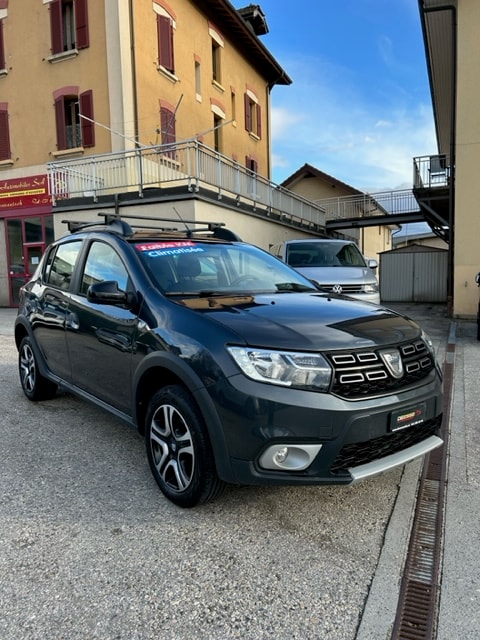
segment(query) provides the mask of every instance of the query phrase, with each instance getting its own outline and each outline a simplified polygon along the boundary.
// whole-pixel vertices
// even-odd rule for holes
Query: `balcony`
[[[166,200],[181,193],[191,198],[197,194],[219,201],[225,206],[270,219],[315,233],[325,234],[325,212],[320,206],[282,187],[271,182],[194,139],[184,142],[167,145],[144,147],[101,155],[52,162],[48,164],[49,185],[53,206],[59,209],[70,208],[77,203],[79,207],[90,201],[113,206],[117,201],[118,196],[145,199],[153,197]]]

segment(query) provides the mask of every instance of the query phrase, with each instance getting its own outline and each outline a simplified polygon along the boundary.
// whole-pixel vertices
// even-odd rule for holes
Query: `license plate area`
[[[390,419],[390,430],[393,432],[412,427],[423,423],[426,418],[426,403],[421,403],[410,408],[405,408],[398,411],[392,412]]]

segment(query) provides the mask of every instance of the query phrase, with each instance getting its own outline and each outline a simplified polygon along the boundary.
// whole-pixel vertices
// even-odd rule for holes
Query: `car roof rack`
[[[91,222],[68,220],[61,221],[66,224],[70,233],[74,233],[86,229],[97,228],[121,235],[127,238],[140,237],[145,237],[154,233],[160,233],[175,237],[192,237],[196,235],[208,235],[214,238],[230,241],[242,241],[238,235],[225,227],[225,223],[217,222],[184,219],[179,216],[179,220],[184,229],[168,226],[161,226],[157,223],[167,222],[172,223],[176,222],[171,218],[153,217],[133,215],[123,215],[101,212],[97,215],[104,218],[103,224],[99,222]],[[157,224],[140,224],[143,222],[153,222]],[[126,218],[132,222],[126,222]],[[132,221],[140,222],[136,224]]]

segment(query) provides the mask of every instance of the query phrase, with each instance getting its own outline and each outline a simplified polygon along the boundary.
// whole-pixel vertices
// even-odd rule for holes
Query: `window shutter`
[[[64,98],[65,97],[61,96],[55,100],[55,118],[56,122],[57,142],[57,150],[63,150],[67,148],[67,143],[66,126],[65,115]]]
[[[61,53],[64,49],[63,34],[62,9],[61,0],[53,0],[50,3],[50,12],[51,34],[51,49],[53,54]]]
[[[256,132],[258,137],[261,138],[262,129],[261,118],[261,108],[260,104],[256,104],[257,114],[257,132]]]
[[[94,120],[93,107],[93,93],[91,89],[79,95],[80,109],[80,114],[90,119],[80,118],[82,137],[82,143],[83,147],[93,147],[95,144],[95,130],[94,123],[89,120]]]
[[[3,26],[3,20],[0,20],[0,69],[6,69],[5,52],[4,47]]]
[[[159,64],[172,73],[174,72],[173,40],[173,30],[170,19],[164,16],[157,15],[157,32],[158,44]]]
[[[250,106],[250,101],[249,97],[247,93],[245,93],[244,96],[245,118],[245,129],[248,131],[252,130],[251,129]]]
[[[175,113],[165,107],[161,107],[160,115],[162,138],[162,144],[168,144],[176,142],[176,130]]]
[[[76,41],[76,48],[79,49],[87,48],[89,45],[88,11],[87,0],[75,0],[74,7],[75,5],[75,19]]]
[[[9,135],[9,131],[8,112],[5,110],[0,110],[0,160],[9,160],[11,157],[10,142]]]

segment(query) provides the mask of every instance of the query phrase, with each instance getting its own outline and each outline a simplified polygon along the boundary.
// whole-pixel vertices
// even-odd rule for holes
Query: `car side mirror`
[[[133,292],[126,292],[118,288],[118,283],[115,281],[104,281],[90,286],[87,291],[87,299],[91,302],[99,304],[117,304],[124,305],[131,308],[137,303],[137,295]]]
[[[378,263],[376,259],[368,259],[367,261],[367,265],[369,268],[374,270],[377,269],[378,265]]]

